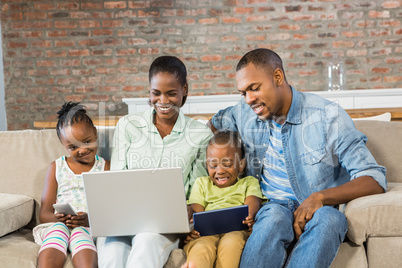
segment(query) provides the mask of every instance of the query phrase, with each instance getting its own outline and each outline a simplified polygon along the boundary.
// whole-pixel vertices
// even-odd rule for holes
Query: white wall
[[[3,61],[2,39],[1,36],[2,36],[1,29],[1,25],[0,27],[0,131],[4,131],[7,130],[6,114],[5,103],[5,97],[4,80]]]

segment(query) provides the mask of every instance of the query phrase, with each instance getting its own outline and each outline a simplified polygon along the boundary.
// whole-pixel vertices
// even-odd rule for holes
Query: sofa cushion
[[[181,267],[186,261],[186,253],[181,249],[176,249],[171,252],[168,260],[164,266],[164,268],[174,268]]]
[[[32,230],[24,229],[5,236],[0,239],[0,267],[8,268],[21,267],[36,267],[38,251],[40,246],[33,242]]]
[[[351,242],[343,242],[340,246],[339,250],[335,258],[330,267],[331,268],[366,268],[368,267],[367,263],[365,247],[362,245],[356,245]]]
[[[386,167],[387,172],[386,173],[387,182],[398,182],[402,183],[402,145],[401,141],[402,133],[402,122],[386,122],[363,120],[361,121],[356,121],[355,125],[357,129],[366,135],[368,139],[367,146],[370,151],[378,163],[379,164]]]
[[[31,267],[33,268],[37,267],[37,259],[38,253],[40,246],[33,242],[32,230],[27,229],[23,229],[18,231],[11,234],[5,236],[0,239],[0,267],[4,268],[27,267]],[[73,267],[70,253],[69,256],[63,268],[73,268]]]
[[[402,218],[402,192],[398,186],[392,185],[391,190],[386,193],[362,197],[351,201],[346,205],[345,214],[347,218],[349,230],[347,235],[350,240],[359,245],[361,245],[366,241],[368,237],[381,236],[402,236],[402,230],[401,226]]]
[[[0,193],[0,237],[17,230],[22,227],[26,226],[32,218],[34,209],[34,202],[32,198],[27,196],[23,195],[10,194]]]
[[[402,260],[401,256],[402,248],[402,237],[369,237],[367,244],[367,255],[368,263],[369,267],[402,267]]]

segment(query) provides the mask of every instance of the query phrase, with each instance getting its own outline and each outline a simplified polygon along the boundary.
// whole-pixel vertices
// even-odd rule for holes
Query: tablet
[[[77,214],[73,208],[69,203],[55,203],[57,204],[53,204],[54,209],[59,213],[62,214],[67,215],[76,216]]]
[[[243,219],[244,221],[248,215],[248,204],[240,206],[222,209],[208,211],[196,213],[193,214],[194,225],[194,229],[199,232],[201,236],[206,236],[210,235],[221,234],[233,231],[247,230],[248,226],[242,223]]]

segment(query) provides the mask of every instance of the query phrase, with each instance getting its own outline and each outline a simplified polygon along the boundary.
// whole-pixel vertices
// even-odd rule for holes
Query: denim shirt
[[[338,186],[358,177],[365,176],[370,176],[378,182],[380,186],[386,190],[385,168],[377,164],[374,158],[366,146],[367,137],[356,129],[349,115],[338,105],[314,94],[298,92],[292,86],[292,102],[285,122],[282,127],[282,141],[286,168],[290,184],[298,201],[302,202],[313,193],[332,187]],[[238,131],[241,137],[245,147],[247,162],[247,174],[255,177],[260,180],[263,166],[263,160],[269,139],[269,130],[268,121],[260,120],[243,98],[237,105],[219,111],[212,119],[212,124],[219,130],[225,130]]]

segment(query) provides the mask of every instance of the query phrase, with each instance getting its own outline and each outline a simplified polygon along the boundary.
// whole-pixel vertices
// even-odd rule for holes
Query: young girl
[[[64,104],[58,114],[58,121],[56,129],[59,139],[70,155],[69,157],[63,156],[50,164],[47,173],[41,203],[39,218],[42,223],[33,229],[35,242],[41,245],[38,258],[38,267],[63,267],[67,254],[67,248],[72,254],[72,259],[74,267],[97,267],[97,254],[93,239],[89,234],[89,227],[86,202],[81,172],[101,171],[110,169],[110,162],[96,155],[97,147],[97,131],[82,105],[70,102]],[[62,214],[55,212],[53,207],[54,203],[68,203],[78,212],[76,216]]]
[[[192,185],[197,177],[207,175],[204,165],[206,145],[212,136],[210,129],[205,125],[184,115],[180,109],[184,104],[188,95],[187,73],[186,68],[182,61],[176,57],[170,56],[161,56],[154,60],[149,69],[150,95],[149,102],[152,108],[142,113],[127,115],[119,120],[114,135],[114,147],[111,160],[111,170],[181,167],[182,169],[186,193],[189,194]],[[178,248],[178,237],[174,235],[164,235],[152,233],[142,233],[135,236],[98,238],[97,243],[99,254],[99,267],[163,267],[173,249]],[[150,199],[159,197],[150,194]]]

